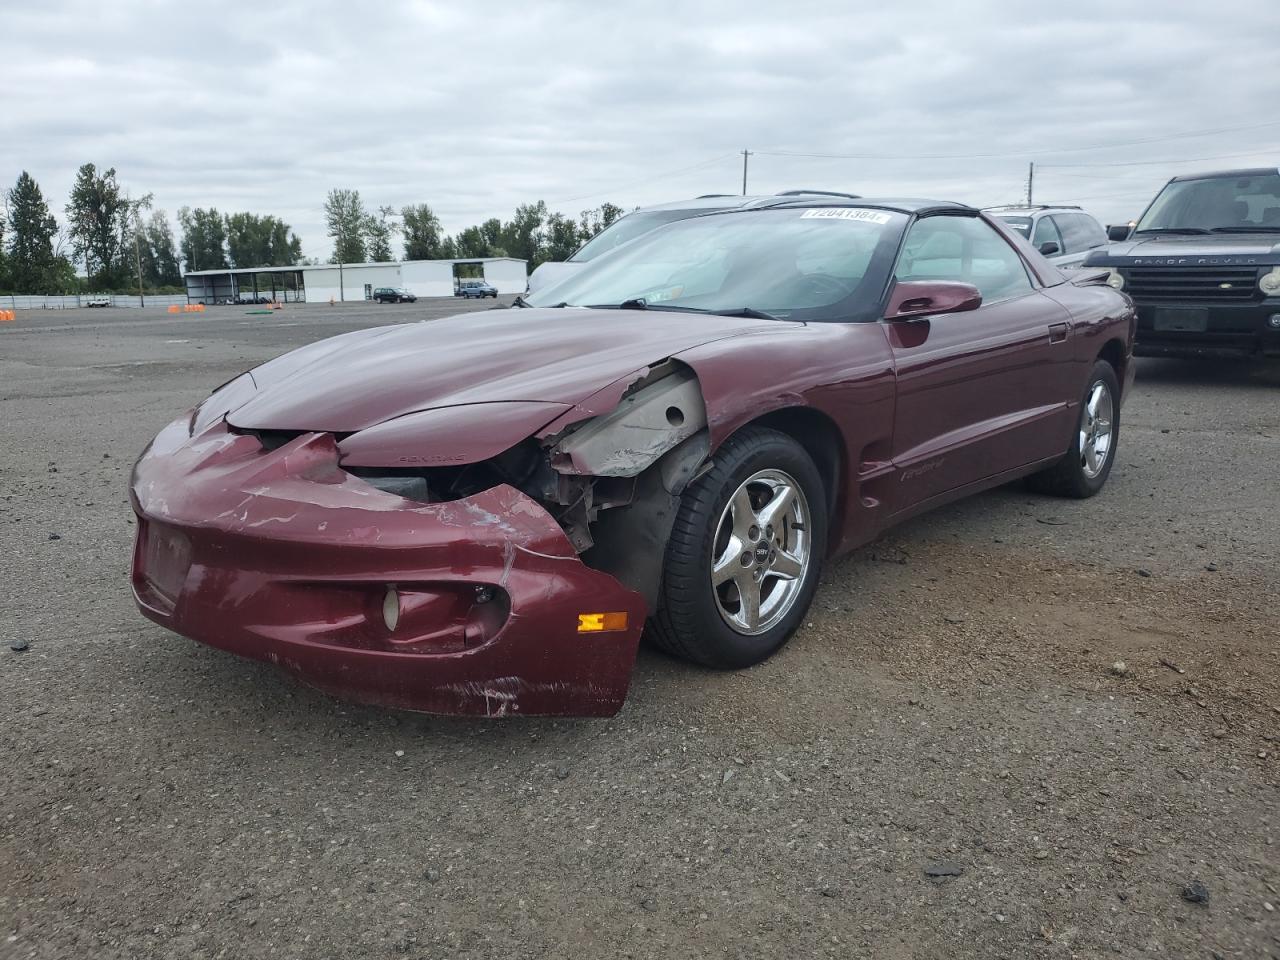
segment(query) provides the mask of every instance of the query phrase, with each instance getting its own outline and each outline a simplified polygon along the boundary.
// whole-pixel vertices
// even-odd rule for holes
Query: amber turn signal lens
[[[609,612],[607,613],[583,613],[578,615],[577,633],[609,632],[622,631],[627,629],[627,612]]]

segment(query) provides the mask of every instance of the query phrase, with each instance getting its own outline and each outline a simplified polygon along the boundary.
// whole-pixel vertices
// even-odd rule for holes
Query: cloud
[[[320,209],[330,187],[357,187],[368,205],[431,202],[451,232],[539,198],[570,214],[608,199],[627,207],[741,188],[741,149],[749,148],[752,192],[811,187],[890,195],[926,195],[981,204],[1014,201],[1024,193],[1028,161],[1037,161],[1037,198],[1084,204],[1106,222],[1134,216],[1170,174],[1217,167],[1275,164],[1279,158],[1280,8],[1273,0],[1242,0],[1225,8],[1172,0],[1157,5],[1080,1],[1060,10],[1013,1],[866,6],[802,2],[529,2],[351,4],[331,2],[185,4],[129,0],[107,5],[51,0],[0,12],[0,34],[12,38],[0,78],[0,182],[10,183],[26,168],[60,208],[80,162],[112,166],[135,195],[150,191],[170,214],[183,205],[274,213],[294,224],[309,255],[328,256]],[[1251,126],[1219,135],[1173,136],[1190,131]],[[858,155],[865,159],[825,159],[784,154]],[[1143,166],[1078,166],[1160,160]]]

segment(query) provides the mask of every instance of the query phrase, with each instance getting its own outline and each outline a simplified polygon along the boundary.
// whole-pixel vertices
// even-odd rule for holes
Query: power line
[[[548,201],[550,206],[554,206],[616,193],[625,190],[682,173],[704,168],[735,155],[733,154],[722,154],[704,161],[688,166],[656,174],[642,179],[589,194],[552,201]]]
[[[1265,154],[1280,154],[1280,148],[1272,146],[1245,152],[1211,156],[1160,160],[1091,162],[1059,164],[1039,164],[1043,168],[1123,167],[1137,166],[1164,165],[1178,163],[1198,162],[1254,156]]]
[[[910,155],[886,154],[834,154],[781,151],[757,151],[758,155],[766,156],[817,159],[886,160],[957,160],[1021,158],[1131,146],[1226,133],[1280,126],[1280,120],[1242,126],[1185,132],[1166,136],[1085,146],[1040,149],[1011,153],[986,154]]]

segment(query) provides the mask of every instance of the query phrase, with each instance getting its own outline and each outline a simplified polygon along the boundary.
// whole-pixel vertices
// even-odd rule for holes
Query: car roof
[[[947,212],[979,213],[978,209],[962,203],[921,198],[858,198],[854,200],[840,200],[828,197],[815,198],[795,197],[786,197],[780,202],[769,205],[774,207],[799,208],[819,206],[830,207],[872,208],[889,210],[911,214]]]
[[[642,213],[685,210],[711,212],[723,210],[742,209],[773,205],[802,197],[846,199],[860,199],[856,194],[822,190],[796,189],[769,195],[750,195],[708,194],[687,200],[664,203],[640,208],[632,213]]]
[[[1252,168],[1182,175],[1171,178],[1170,182],[1176,182],[1207,179],[1252,177],[1261,176],[1273,176],[1280,172],[1280,168],[1270,167],[1266,168]]]
[[[999,215],[1018,215],[1033,216],[1037,213],[1057,211],[1073,211],[1082,212],[1082,208],[1078,205],[1064,204],[1008,204],[981,208],[984,212]]]

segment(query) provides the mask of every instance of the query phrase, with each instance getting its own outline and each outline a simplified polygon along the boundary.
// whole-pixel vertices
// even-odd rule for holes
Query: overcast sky
[[[695,2],[337,2],[201,3],[0,1],[0,182],[8,186],[24,168],[38,180],[59,217],[76,168],[85,161],[116,168],[122,184],[173,214],[184,205],[279,214],[295,227],[309,256],[329,257],[320,210],[330,187],[358,188],[368,206],[429,202],[451,232],[537,198],[568,214],[611,200],[627,208],[705,193],[741,191],[742,149],[751,148],[749,190],[754,194],[807,186],[875,195],[922,195],[988,205],[1023,197],[1028,161],[1037,161],[1036,200],[1082,203],[1106,223],[1135,216],[1162,182],[1177,172],[1280,163],[1280,0],[1122,2],[1033,3],[942,0],[915,3]]]

